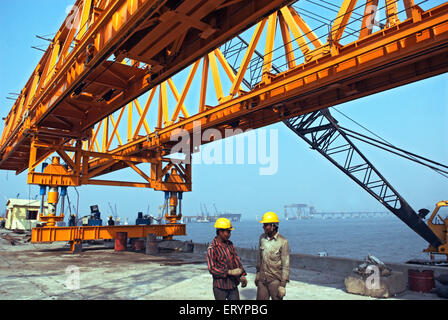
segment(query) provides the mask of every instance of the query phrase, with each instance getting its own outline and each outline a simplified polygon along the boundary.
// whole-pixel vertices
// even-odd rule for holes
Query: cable
[[[336,107],[332,107],[332,109],[333,109],[339,113],[343,116],[356,124],[373,135],[386,143],[391,146],[394,146],[391,143],[379,136],[367,128],[351,118],[335,108]]]
[[[346,134],[346,135],[366,143],[376,147],[392,153],[410,160],[425,166],[435,171],[440,174],[446,178],[448,178],[448,176],[444,174],[444,173],[448,174],[448,171],[445,171],[435,167],[431,166],[413,158],[414,157],[409,157],[393,151],[380,146],[368,141],[351,134],[347,133]]]
[[[304,12],[300,12],[298,11],[303,11],[307,12],[303,9],[300,9],[296,10],[300,15],[300,16],[309,18],[319,22],[323,24],[328,25],[325,21],[320,20],[314,17],[309,14],[303,13]]]
[[[407,151],[397,147],[390,146],[372,138],[363,135],[351,130],[341,127],[339,127],[345,131],[348,131],[354,134],[347,133],[345,134],[359,140],[373,145],[388,151],[417,162],[431,168],[435,168],[435,170],[440,171],[441,171],[448,174],[448,172],[442,170],[438,168],[433,167],[418,161],[418,160],[412,158],[419,158],[423,160],[437,165],[446,168],[448,168],[448,166],[442,164],[423,157]],[[409,155],[409,157],[402,155],[399,154],[379,146],[374,143],[377,143],[381,145],[385,145],[388,147],[404,153],[408,155]],[[359,136],[374,142],[369,142],[357,136]]]
[[[400,148],[386,144],[367,136],[361,134],[352,130],[343,127],[339,127],[342,129],[346,131],[350,132],[354,134],[370,140],[380,144],[386,145],[401,152],[405,153],[411,156],[419,158],[426,161],[430,162],[434,164],[448,169],[448,166],[426,158],[415,154]]]
[[[67,200],[69,208],[70,216],[72,215],[71,204],[69,196],[69,194],[67,191]]]
[[[358,21],[365,16],[357,14],[361,17],[356,19],[355,19],[348,23],[339,27],[339,29],[333,31],[337,31],[343,28],[345,28],[352,31],[352,32],[340,38],[340,40],[344,39],[351,36],[355,36],[354,34],[359,32],[362,30],[356,30],[348,26]],[[302,8],[297,8],[300,10],[306,11],[330,22],[330,28],[333,21],[325,17],[320,16],[312,12]],[[332,11],[337,11],[322,4],[316,3],[310,0],[305,0],[314,4]],[[368,0],[368,2],[359,6],[354,8],[348,12],[352,13],[356,10],[364,6],[374,0]],[[286,56],[285,54],[273,59],[272,58],[272,62]],[[280,46],[270,52],[273,53],[285,46]],[[309,32],[310,33],[314,32],[323,27],[323,25],[317,28],[316,28]],[[255,60],[260,58],[256,58],[251,60],[250,64],[253,65],[255,64]],[[298,49],[302,50],[302,47],[307,46],[308,42],[303,45],[298,47]],[[306,56],[303,54],[296,58],[296,60]],[[280,66],[280,68],[285,66],[289,63],[287,62]],[[289,42],[291,43],[298,39],[293,39]],[[303,39],[308,33],[301,36]],[[325,35],[319,37],[319,39],[325,37]],[[297,49],[294,49],[293,52],[297,52]],[[264,67],[265,63],[262,63],[262,67]],[[328,26],[327,22],[323,24]],[[255,65],[258,66],[258,61]],[[385,6],[380,9],[386,8]],[[395,3],[399,1],[395,0]],[[348,13],[347,11],[344,15]],[[291,8],[295,9],[294,7]],[[334,18],[337,19],[338,17]],[[429,0],[424,0],[427,1]],[[331,36],[331,31],[330,34]]]
[[[438,168],[433,167],[423,163],[415,158],[419,158],[432,163],[443,167],[448,168],[448,166],[439,163],[417,155],[396,147],[391,143],[374,133],[370,130],[356,121],[351,118],[335,108],[336,107],[331,107],[345,117],[356,124],[376,137],[384,142],[388,147],[396,149],[409,155],[410,156],[404,156],[376,145],[374,145],[378,147],[385,150],[396,154],[406,158],[412,161],[419,163],[428,167],[435,171],[437,173],[447,178],[448,178],[444,173],[448,173]],[[359,135],[376,142],[381,144],[381,142],[374,139],[358,133],[354,131],[341,127],[342,129]],[[366,143],[373,145],[373,144],[351,134],[347,134],[353,137]]]

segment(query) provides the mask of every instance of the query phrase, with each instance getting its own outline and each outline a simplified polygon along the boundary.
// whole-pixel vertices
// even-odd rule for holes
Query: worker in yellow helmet
[[[238,288],[239,283],[241,283],[243,288],[247,286],[247,281],[245,277],[246,273],[238,256],[233,244],[229,239],[231,235],[231,231],[234,230],[229,220],[225,218],[220,218],[216,220],[214,227],[216,228],[216,236],[208,248],[207,253],[207,262],[209,271],[212,275],[213,279],[213,292],[216,300],[240,300]]]
[[[259,243],[259,247],[258,251],[255,284],[257,287],[257,300],[269,300],[270,297],[273,300],[282,300],[286,293],[286,284],[289,280],[290,267],[289,264],[289,244],[287,239],[278,233],[279,217],[273,212],[266,212],[260,222],[263,226],[264,233],[260,236]]]

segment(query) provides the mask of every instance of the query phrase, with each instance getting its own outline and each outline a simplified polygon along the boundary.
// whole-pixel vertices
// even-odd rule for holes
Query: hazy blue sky
[[[291,203],[306,203],[314,205],[318,210],[329,211],[384,210],[382,206],[362,189],[316,152],[312,150],[281,123],[265,128],[279,130],[278,172],[270,176],[259,176],[260,165],[193,165],[193,192],[184,195],[183,209],[185,215],[199,214],[201,202],[207,204],[209,211],[214,212],[213,203],[220,210],[227,210],[242,213],[247,218],[253,219],[267,211],[275,211],[283,215],[283,205]],[[337,106],[338,109],[390,142],[397,146],[440,162],[448,163],[448,76],[446,74]],[[0,117],[6,117],[14,101],[5,99],[9,92],[20,92],[41,57],[42,53],[30,47],[46,43],[34,36],[54,33],[59,27],[66,15],[65,10],[73,1],[64,0],[6,1],[0,14]],[[359,144],[361,149],[406,200],[417,210],[423,207],[432,208],[437,201],[448,199],[448,180],[428,169],[383,151]],[[92,186],[83,186],[78,188],[80,196],[80,215],[87,214],[91,204],[99,204],[102,213],[109,215],[108,202],[117,206],[120,215],[134,219],[139,211],[146,212],[148,205],[152,214],[157,214],[157,208],[163,201],[163,193],[144,189]],[[26,185],[26,172],[16,177],[14,172],[0,171],[0,199],[6,203],[6,198],[14,198],[20,192],[20,198],[33,197],[38,193],[38,187]],[[356,126],[336,113],[332,114],[346,127],[358,130]],[[70,187],[69,194],[71,201],[76,203],[76,192]],[[0,122],[0,131],[5,123]]]

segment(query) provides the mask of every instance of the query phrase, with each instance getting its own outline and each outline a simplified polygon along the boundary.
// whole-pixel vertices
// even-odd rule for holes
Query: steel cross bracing
[[[200,133],[212,127],[222,133],[227,129],[254,129],[284,120],[446,72],[448,68],[448,2],[431,8],[432,1],[403,0],[367,1],[345,0],[334,2],[332,14],[325,17],[320,8],[311,8],[314,2],[323,6],[323,1],[301,1],[291,5],[283,1],[100,1],[78,0],[80,22],[77,28],[70,29],[63,25],[7,117],[0,144],[0,168],[20,173],[29,168],[28,183],[65,186],[88,184],[144,187],[167,191],[191,191],[191,164],[185,162],[175,163],[168,158],[176,142],[171,137],[181,129],[191,134],[200,126]],[[141,177],[142,181],[118,181],[100,180],[96,177],[129,167]],[[39,172],[39,164],[56,152],[68,167],[67,172]],[[137,166],[145,163],[150,165],[148,172]],[[382,14],[380,21],[375,21],[375,10]],[[200,145],[221,138],[217,135]],[[191,146],[191,153],[199,151]]]

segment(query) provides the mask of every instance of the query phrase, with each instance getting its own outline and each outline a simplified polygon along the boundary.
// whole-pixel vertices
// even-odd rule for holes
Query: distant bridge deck
[[[207,220],[209,222],[214,222],[219,218],[226,218],[233,222],[239,222],[241,219],[242,214],[236,214],[224,213],[226,214],[211,215],[213,216],[208,215],[208,216],[199,215],[193,216],[183,216],[183,219],[185,223],[192,223],[200,221],[203,221]]]
[[[387,212],[315,212],[309,215],[312,217],[319,217],[325,219],[329,219],[348,218],[352,218],[373,217],[383,217],[391,215]]]

